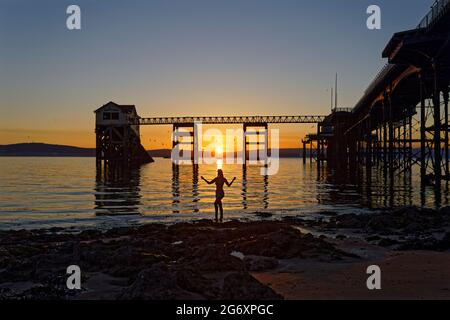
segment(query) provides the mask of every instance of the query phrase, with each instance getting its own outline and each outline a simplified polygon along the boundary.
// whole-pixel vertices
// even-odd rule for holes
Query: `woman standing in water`
[[[223,220],[223,214],[222,199],[224,198],[224,194],[223,185],[225,184],[229,187],[232,185],[236,178],[235,176],[232,181],[229,183],[225,177],[224,178],[223,172],[220,168],[217,172],[218,173],[217,177],[210,181],[206,180],[202,175],[201,177],[206,183],[211,184],[215,183],[216,185],[216,199],[214,203],[215,211],[215,220],[217,223],[218,219],[218,209],[220,209],[220,222],[224,221]]]

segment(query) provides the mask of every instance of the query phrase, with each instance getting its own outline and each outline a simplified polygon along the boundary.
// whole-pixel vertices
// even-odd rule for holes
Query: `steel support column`
[[[425,85],[423,81],[422,76],[419,76],[420,88],[420,164],[421,182],[423,186],[425,184],[426,170],[426,132],[426,115],[425,96],[424,87]]]
[[[444,138],[445,146],[444,144],[445,156],[445,174],[447,181],[450,177],[449,166],[449,137],[448,116],[449,94],[449,89],[447,86],[443,92],[444,108]]]
[[[441,182],[441,163],[442,159],[441,150],[441,128],[440,91],[438,84],[438,72],[436,62],[433,65],[434,72],[433,99],[433,113],[434,125],[433,123],[434,131],[434,172],[436,185],[439,189]]]
[[[389,139],[388,143],[389,147],[388,154],[388,160],[389,162],[388,167],[390,172],[393,173],[394,155],[394,137],[395,131],[394,133],[393,118],[393,110],[392,101],[389,93],[387,97],[388,99],[388,105],[389,113],[388,117]]]

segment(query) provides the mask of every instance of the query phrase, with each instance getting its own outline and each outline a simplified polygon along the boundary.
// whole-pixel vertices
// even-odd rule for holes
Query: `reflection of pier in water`
[[[425,206],[438,207],[449,204],[449,198],[443,199],[441,193],[437,194],[434,188],[428,189],[420,188],[420,192],[415,195],[414,191],[420,183],[420,175],[412,170],[401,175],[392,175],[375,167],[371,168],[363,168],[356,166],[350,170],[338,170],[335,168],[328,168],[324,167],[319,170],[317,174],[317,199],[319,204],[334,205],[349,205],[362,206],[368,208],[386,208],[398,206],[406,206],[419,205],[418,200],[420,197],[420,205]],[[444,187],[444,194],[448,194],[448,183]]]
[[[286,175],[286,168],[294,164],[284,164],[278,176],[261,175],[261,166],[246,166],[238,165],[225,167],[225,174],[230,180],[234,175],[238,178],[233,187],[225,190],[226,195],[224,203],[225,211],[238,213],[243,211],[252,212],[260,210],[291,209],[301,209],[304,203],[317,203],[332,208],[341,206],[346,207],[384,208],[398,206],[421,205],[428,207],[436,207],[449,205],[448,186],[444,186],[442,197],[436,197],[433,187],[420,191],[420,176],[414,170],[403,175],[391,175],[375,167],[370,170],[357,166],[351,170],[340,170],[323,164],[319,171],[314,163],[304,164],[300,162],[298,170],[299,175]],[[161,172],[163,179],[152,186],[145,169],[132,171],[127,175],[105,180],[103,172],[98,175],[95,188],[95,211],[97,215],[146,215],[154,213],[165,214],[192,214],[213,211],[214,186],[200,185],[199,178],[201,173],[212,179],[217,167],[188,165],[172,166],[168,167]],[[292,193],[285,193],[285,184],[294,185],[294,189],[290,189]],[[269,178],[272,182],[269,188]]]
[[[192,212],[197,213],[200,211],[198,204],[200,200],[199,189],[199,165],[187,165],[183,166],[177,165],[172,165],[172,194],[173,198],[172,203],[172,213],[180,213],[181,201],[183,199],[182,190],[186,190],[188,188],[181,188],[181,183],[189,180],[187,171],[193,170],[191,180],[192,185],[190,188],[193,195],[189,197],[192,199]],[[242,199],[242,209],[248,209],[248,190],[247,165],[242,165],[242,187],[241,191]],[[261,176],[263,184],[262,203],[263,204],[262,209],[269,209],[269,180],[268,175]],[[255,166],[259,173],[260,168]],[[182,176],[180,175],[180,171],[182,171]]]
[[[242,169],[242,205],[244,210],[248,209],[248,190],[247,192],[248,187],[247,170],[247,166],[243,164]],[[264,191],[263,192],[263,209],[268,209],[269,205],[269,191],[268,187],[269,183],[268,175],[267,174],[262,176],[263,180]]]
[[[180,213],[180,207],[182,195],[180,189],[180,166],[176,165],[172,165],[172,194],[173,198],[172,203],[172,213]],[[198,205],[199,199],[200,201],[198,186],[198,178],[199,174],[198,169],[198,165],[194,165],[190,166],[184,166],[187,168],[191,168],[192,170],[191,180],[192,186],[191,188],[192,210],[193,213],[197,213],[200,211]],[[186,181],[189,180],[186,174]]]
[[[123,172],[117,176],[117,172],[113,175],[99,171],[97,174],[95,190],[95,211],[96,215],[137,215],[141,214],[139,208],[141,204],[140,185],[140,169],[136,169],[129,172]]]

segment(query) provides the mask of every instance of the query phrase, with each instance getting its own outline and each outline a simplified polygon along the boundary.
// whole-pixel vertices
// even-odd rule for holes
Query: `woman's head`
[[[217,172],[218,176],[223,177],[223,173],[222,169],[218,169]]]

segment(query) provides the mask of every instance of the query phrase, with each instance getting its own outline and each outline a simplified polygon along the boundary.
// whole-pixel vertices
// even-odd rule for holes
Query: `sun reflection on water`
[[[216,165],[217,169],[222,169],[223,167],[223,159],[217,159],[216,161]]]

